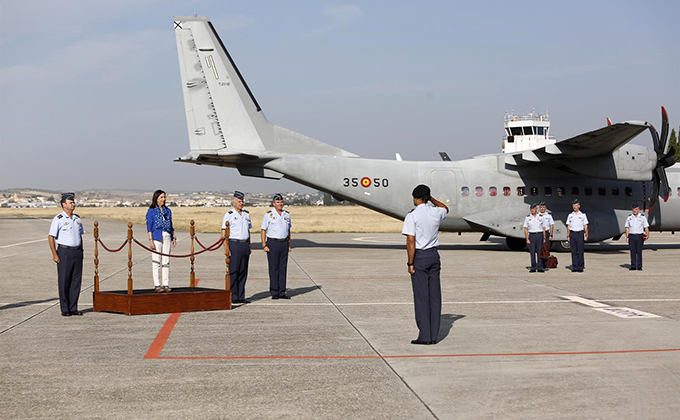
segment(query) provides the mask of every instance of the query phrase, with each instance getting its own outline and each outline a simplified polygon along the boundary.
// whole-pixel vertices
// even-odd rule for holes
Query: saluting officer
[[[412,191],[413,203],[417,207],[407,214],[403,226],[402,234],[406,236],[407,260],[408,271],[411,276],[414,300],[416,322],[419,330],[418,338],[410,342],[414,344],[436,344],[440,327],[441,313],[440,258],[437,250],[438,244],[438,232],[441,220],[446,219],[448,212],[448,207],[430,196],[430,188],[421,184]],[[432,202],[433,206],[426,205],[428,201]]]
[[[529,246],[531,265],[530,272],[533,273],[537,271],[540,272],[544,272],[543,263],[540,257],[540,251],[541,247],[545,241],[545,224],[543,217],[537,213],[537,203],[532,203],[530,207],[531,214],[527,215],[524,222],[524,228],[526,241]]]
[[[550,244],[553,238],[554,224],[554,220],[552,216],[547,209],[547,205],[545,201],[544,201],[539,204],[539,215],[543,218],[545,229],[545,244]],[[544,270],[547,266],[547,259],[542,259]]]
[[[640,213],[639,205],[636,202],[632,207],[633,214],[629,215],[625,223],[625,229],[626,239],[629,244],[631,260],[631,262],[629,270],[642,270],[642,251],[644,240],[649,239],[649,224],[646,217]]]
[[[227,255],[230,259],[229,269],[232,297],[232,303],[250,303],[245,297],[245,284],[247,279],[249,258],[251,252],[250,231],[252,227],[250,216],[248,211],[244,209],[244,193],[239,191],[234,191],[233,208],[224,214],[222,225],[222,237],[225,238],[226,234],[226,223],[229,222],[230,233],[227,243]]]
[[[58,276],[58,287],[61,312],[62,316],[83,315],[78,309],[78,300],[81,289],[82,277],[83,254],[82,237],[84,230],[81,220],[77,214],[73,213],[75,209],[75,193],[71,192],[62,194],[60,202],[63,211],[52,219],[48,237],[49,246],[52,252],[53,260],[57,264]]]
[[[290,231],[292,226],[290,213],[283,209],[284,205],[283,197],[279,192],[273,196],[273,206],[275,207],[264,214],[261,229],[261,239],[264,251],[267,255],[269,269],[270,287],[270,293],[273,300],[282,299],[291,299],[286,294],[286,281],[288,254],[291,250],[291,236]]]
[[[580,211],[580,203],[578,199],[575,199],[572,204],[573,212],[568,215],[567,222],[567,239],[570,243],[572,262],[571,272],[583,272],[584,268],[584,243],[588,238],[588,225],[589,223],[586,214]]]

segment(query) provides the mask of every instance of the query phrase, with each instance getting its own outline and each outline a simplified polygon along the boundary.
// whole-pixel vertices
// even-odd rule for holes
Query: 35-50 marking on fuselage
[[[356,177],[352,178],[343,178],[343,187],[356,187],[361,186],[365,188],[372,186],[376,187],[381,187],[385,188],[389,186],[389,180],[386,178],[378,178],[380,177],[373,178],[365,177],[359,178]]]

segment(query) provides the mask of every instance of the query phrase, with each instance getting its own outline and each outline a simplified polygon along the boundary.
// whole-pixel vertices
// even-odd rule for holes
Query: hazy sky
[[[673,127],[680,126],[680,0],[559,2],[487,1],[378,1],[345,3],[319,1],[29,0],[0,0],[0,188],[31,187],[64,190],[102,189],[229,190],[237,188],[252,192],[307,191],[293,182],[242,178],[236,170],[171,162],[189,151],[172,17],[196,13],[210,18],[270,121],[366,157],[392,159],[397,151],[406,160],[439,160],[437,152],[446,150],[454,161],[479,154],[500,152],[504,111],[550,111],[552,133],[562,140],[606,125],[606,116],[614,121],[641,120],[660,125],[660,106],[665,104]],[[644,133],[633,142],[651,147],[650,136]]]

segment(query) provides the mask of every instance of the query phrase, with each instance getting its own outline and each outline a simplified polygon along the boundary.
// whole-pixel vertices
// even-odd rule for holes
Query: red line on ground
[[[383,355],[382,358],[388,359],[407,358],[450,358],[473,357],[507,357],[530,356],[580,355],[626,354],[637,353],[679,352],[680,349],[643,349],[641,350],[596,351],[568,352],[539,352],[517,353],[484,353],[462,354],[426,355]],[[265,360],[288,359],[377,359],[381,357],[380,355],[360,356],[284,356],[177,356],[157,357],[158,359],[173,360]]]
[[[156,359],[160,358],[160,354],[164,347],[182,312],[178,313],[172,313],[168,318],[156,337],[150,346],[144,358],[145,359]]]

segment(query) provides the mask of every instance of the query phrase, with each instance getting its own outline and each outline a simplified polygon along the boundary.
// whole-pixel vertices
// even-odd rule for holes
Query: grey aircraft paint
[[[653,174],[657,166],[657,153],[644,147],[625,144],[650,127],[645,121],[618,123],[537,149],[510,154],[486,155],[460,161],[415,161],[368,159],[270,123],[265,116],[209,20],[195,17],[175,17],[175,30],[191,152],[176,161],[235,168],[243,175],[275,179],[285,178],[402,220],[412,207],[410,192],[419,183],[429,184],[435,196],[450,207],[449,217],[441,223],[441,230],[457,232],[481,232],[511,238],[525,239],[522,224],[532,202],[546,201],[555,220],[555,241],[566,241],[566,217],[571,211],[571,200],[578,198],[590,221],[590,243],[621,235],[633,202],[640,202],[646,208],[652,230],[680,230],[680,169],[667,169],[668,182],[660,185],[671,187],[671,194],[667,201],[653,196],[655,185]]]

